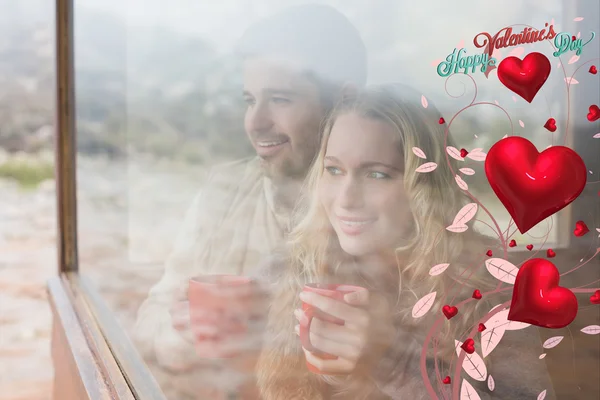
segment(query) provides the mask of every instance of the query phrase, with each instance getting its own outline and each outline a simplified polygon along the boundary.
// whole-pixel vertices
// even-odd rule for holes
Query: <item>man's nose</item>
[[[262,104],[258,102],[252,108],[248,110],[247,121],[247,129],[251,132],[260,132],[269,130],[272,127],[273,123],[271,115],[267,105]]]
[[[364,197],[363,186],[359,180],[351,176],[347,176],[346,178],[340,187],[338,193],[338,205],[345,209],[354,209],[362,207],[364,204]]]

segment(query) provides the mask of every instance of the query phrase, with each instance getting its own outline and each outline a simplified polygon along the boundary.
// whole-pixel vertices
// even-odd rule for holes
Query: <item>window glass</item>
[[[461,389],[490,394],[493,383],[510,398],[577,392],[592,399],[600,389],[586,378],[597,374],[597,341],[580,329],[598,324],[598,310],[585,290],[598,287],[598,200],[598,139],[593,139],[598,100],[598,78],[589,69],[598,65],[598,5],[591,1],[528,0],[509,5],[477,2],[318,1],[266,0],[205,2],[178,0],[168,6],[160,1],[80,0],[75,3],[79,249],[81,271],[94,282],[137,347],[169,399],[216,398],[239,391],[252,398],[256,376],[266,398],[284,398],[292,388],[284,374],[293,371],[314,399],[323,390],[347,390],[349,382],[367,390],[416,396],[430,389],[441,398]],[[337,330],[362,357],[336,366],[354,371],[348,381],[307,368],[294,329],[293,308],[301,307],[293,288],[277,292],[290,282],[325,280],[319,270],[356,284],[350,276],[333,274],[332,247],[359,264],[371,275],[379,263],[387,267],[394,249],[404,282],[389,289],[403,300],[394,309],[416,333],[409,338],[415,351],[400,352],[393,343],[388,358],[373,356],[372,375],[377,386],[360,385],[365,348],[360,325],[315,324],[317,328]],[[530,257],[545,260],[565,274],[560,283],[576,290],[580,311],[572,325],[539,321],[554,328],[499,323],[502,312],[485,323],[502,338],[496,351],[488,336],[466,321],[487,306],[468,303],[448,322],[441,308],[457,304],[487,281],[507,289],[482,299],[493,306],[510,302],[515,273]],[[485,371],[454,374],[457,355],[441,355],[454,339],[465,342],[470,331]],[[412,318],[411,311],[417,300],[434,291],[433,308],[424,317]],[[464,286],[443,284],[460,271],[461,259],[473,256]],[[417,366],[423,344],[430,344],[427,386]],[[539,152],[548,149],[534,173],[527,165],[537,153],[513,138],[526,138]],[[257,299],[255,288],[239,276],[275,289],[268,300]],[[511,357],[523,357],[519,372],[506,367]],[[316,221],[328,239],[321,242],[308,221]],[[236,327],[244,332],[229,341],[219,335]],[[545,339],[564,336],[564,341],[551,350]],[[409,335],[409,329],[396,326],[391,332]],[[544,310],[537,310],[521,318],[536,319]],[[496,49],[486,50],[485,38],[493,39]],[[305,180],[312,160],[315,179]],[[386,368],[385,360],[396,363],[396,373]],[[576,196],[576,202],[547,217]],[[262,347],[245,339],[267,340]],[[260,318],[268,308],[273,312],[268,320]],[[329,144],[319,153],[323,134]],[[390,285],[379,276],[373,285]],[[244,289],[253,295],[240,301]],[[263,337],[262,321],[270,324]]]

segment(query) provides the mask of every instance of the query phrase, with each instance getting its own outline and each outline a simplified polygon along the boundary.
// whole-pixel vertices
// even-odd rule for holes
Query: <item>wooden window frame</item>
[[[48,281],[49,298],[53,315],[52,354],[55,372],[54,399],[90,400],[105,399],[131,400],[135,399],[166,400],[159,386],[141,358],[135,347],[95,288],[79,273],[77,235],[76,158],[74,51],[74,13],[73,0],[55,0],[56,48],[56,135],[55,150],[56,170],[58,274]]]

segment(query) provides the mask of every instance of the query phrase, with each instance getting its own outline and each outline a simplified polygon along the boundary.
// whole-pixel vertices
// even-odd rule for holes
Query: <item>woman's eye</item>
[[[340,175],[341,173],[341,172],[338,168],[330,166],[329,167],[325,167],[325,168],[329,174],[334,176],[336,175]]]
[[[376,179],[389,179],[390,177],[389,175],[381,172],[374,171],[369,173],[369,177]]]
[[[253,105],[255,102],[255,100],[251,98],[244,98],[244,102],[249,106]]]
[[[285,98],[279,97],[273,97],[272,100],[274,103],[279,104],[285,104],[290,103],[290,100]]]

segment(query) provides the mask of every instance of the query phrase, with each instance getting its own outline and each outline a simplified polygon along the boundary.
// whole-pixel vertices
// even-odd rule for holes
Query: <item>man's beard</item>
[[[263,159],[261,164],[265,175],[269,178],[272,179],[275,184],[291,180],[296,181],[302,181],[306,176],[314,158],[307,159],[305,156],[303,160],[299,160],[285,159],[278,163]]]

